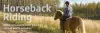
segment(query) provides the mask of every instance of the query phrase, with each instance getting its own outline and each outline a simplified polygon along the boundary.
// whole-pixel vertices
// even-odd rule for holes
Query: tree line
[[[49,13],[43,13],[44,12],[36,13],[36,12],[33,13],[33,12],[32,13],[30,12],[30,13],[27,13],[27,14],[32,14],[32,15],[48,15],[49,14],[49,15],[53,15],[55,11],[56,12],[57,6],[59,5],[59,0],[0,0],[0,6],[1,7],[0,10],[3,10],[3,7],[5,3],[5,5],[8,5],[9,4],[10,6],[30,6],[31,3],[33,6],[41,6],[42,7],[42,6],[45,6],[47,4],[53,7],[51,7],[51,10],[52,12]],[[44,10],[45,10],[45,9]],[[25,14],[26,14],[26,13]]]
[[[80,3],[82,4],[78,4],[76,3],[72,5],[74,14],[72,15],[77,16],[79,16],[83,18],[94,19],[100,19],[100,2],[97,3],[93,2],[92,3],[88,3],[84,4]]]
[[[0,0],[0,10],[3,10],[3,6],[4,4],[7,5],[8,3],[9,5],[13,5],[13,6],[28,6],[28,5],[33,4],[35,6],[39,5],[39,6],[42,6],[46,4],[49,4],[50,6],[52,6],[51,10],[53,11],[51,13],[42,13],[42,12],[41,13],[36,13],[34,12],[34,13],[27,13],[27,14],[32,14],[32,15],[42,15],[43,16],[47,15],[47,16],[54,16],[57,10],[61,10],[64,11],[64,7],[59,7],[59,4],[60,4],[60,0]],[[73,7],[73,16],[78,16],[83,18],[87,18],[87,19],[100,19],[100,2],[96,3],[95,2],[92,2],[92,3],[85,3],[84,5],[83,3],[77,4],[77,3],[72,4],[72,7]],[[26,13],[25,14],[26,14]]]

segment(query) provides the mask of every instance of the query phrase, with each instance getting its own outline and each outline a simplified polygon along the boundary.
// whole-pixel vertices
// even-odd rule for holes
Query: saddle
[[[60,19],[63,21],[65,21],[73,17],[66,17],[64,16]]]

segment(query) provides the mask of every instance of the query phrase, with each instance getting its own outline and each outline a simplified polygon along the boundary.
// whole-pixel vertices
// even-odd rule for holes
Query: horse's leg
[[[78,28],[79,28],[80,33],[87,33],[85,31],[84,22],[81,22]]]
[[[66,31],[62,30],[61,29],[61,33],[64,33]]]
[[[67,33],[67,31],[65,30],[61,30],[61,33]]]
[[[72,33],[76,33],[76,31],[74,30],[72,30]]]
[[[61,33],[65,33],[65,31],[63,30],[61,30]]]
[[[64,30],[63,33],[67,33],[67,30]]]
[[[76,33],[76,31],[77,25],[72,25],[71,24],[70,29],[72,32],[72,33]]]
[[[83,29],[81,25],[79,25],[78,29],[79,33],[82,33],[83,31]]]
[[[76,33],[76,31],[74,29],[70,31],[72,31],[72,33]]]
[[[72,33],[76,33],[76,29],[71,29]]]

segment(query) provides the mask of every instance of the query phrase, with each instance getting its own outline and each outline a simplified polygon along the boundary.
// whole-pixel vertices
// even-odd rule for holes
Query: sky
[[[100,0],[60,0],[60,7],[63,7],[65,2],[65,1],[69,1],[71,5],[72,4],[76,3],[80,4],[81,3],[85,4],[86,3],[90,3],[95,2],[96,3],[100,2]]]

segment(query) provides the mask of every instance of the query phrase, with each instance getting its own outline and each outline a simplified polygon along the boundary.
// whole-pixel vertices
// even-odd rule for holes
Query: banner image
[[[0,0],[0,33],[100,33],[100,0]]]

